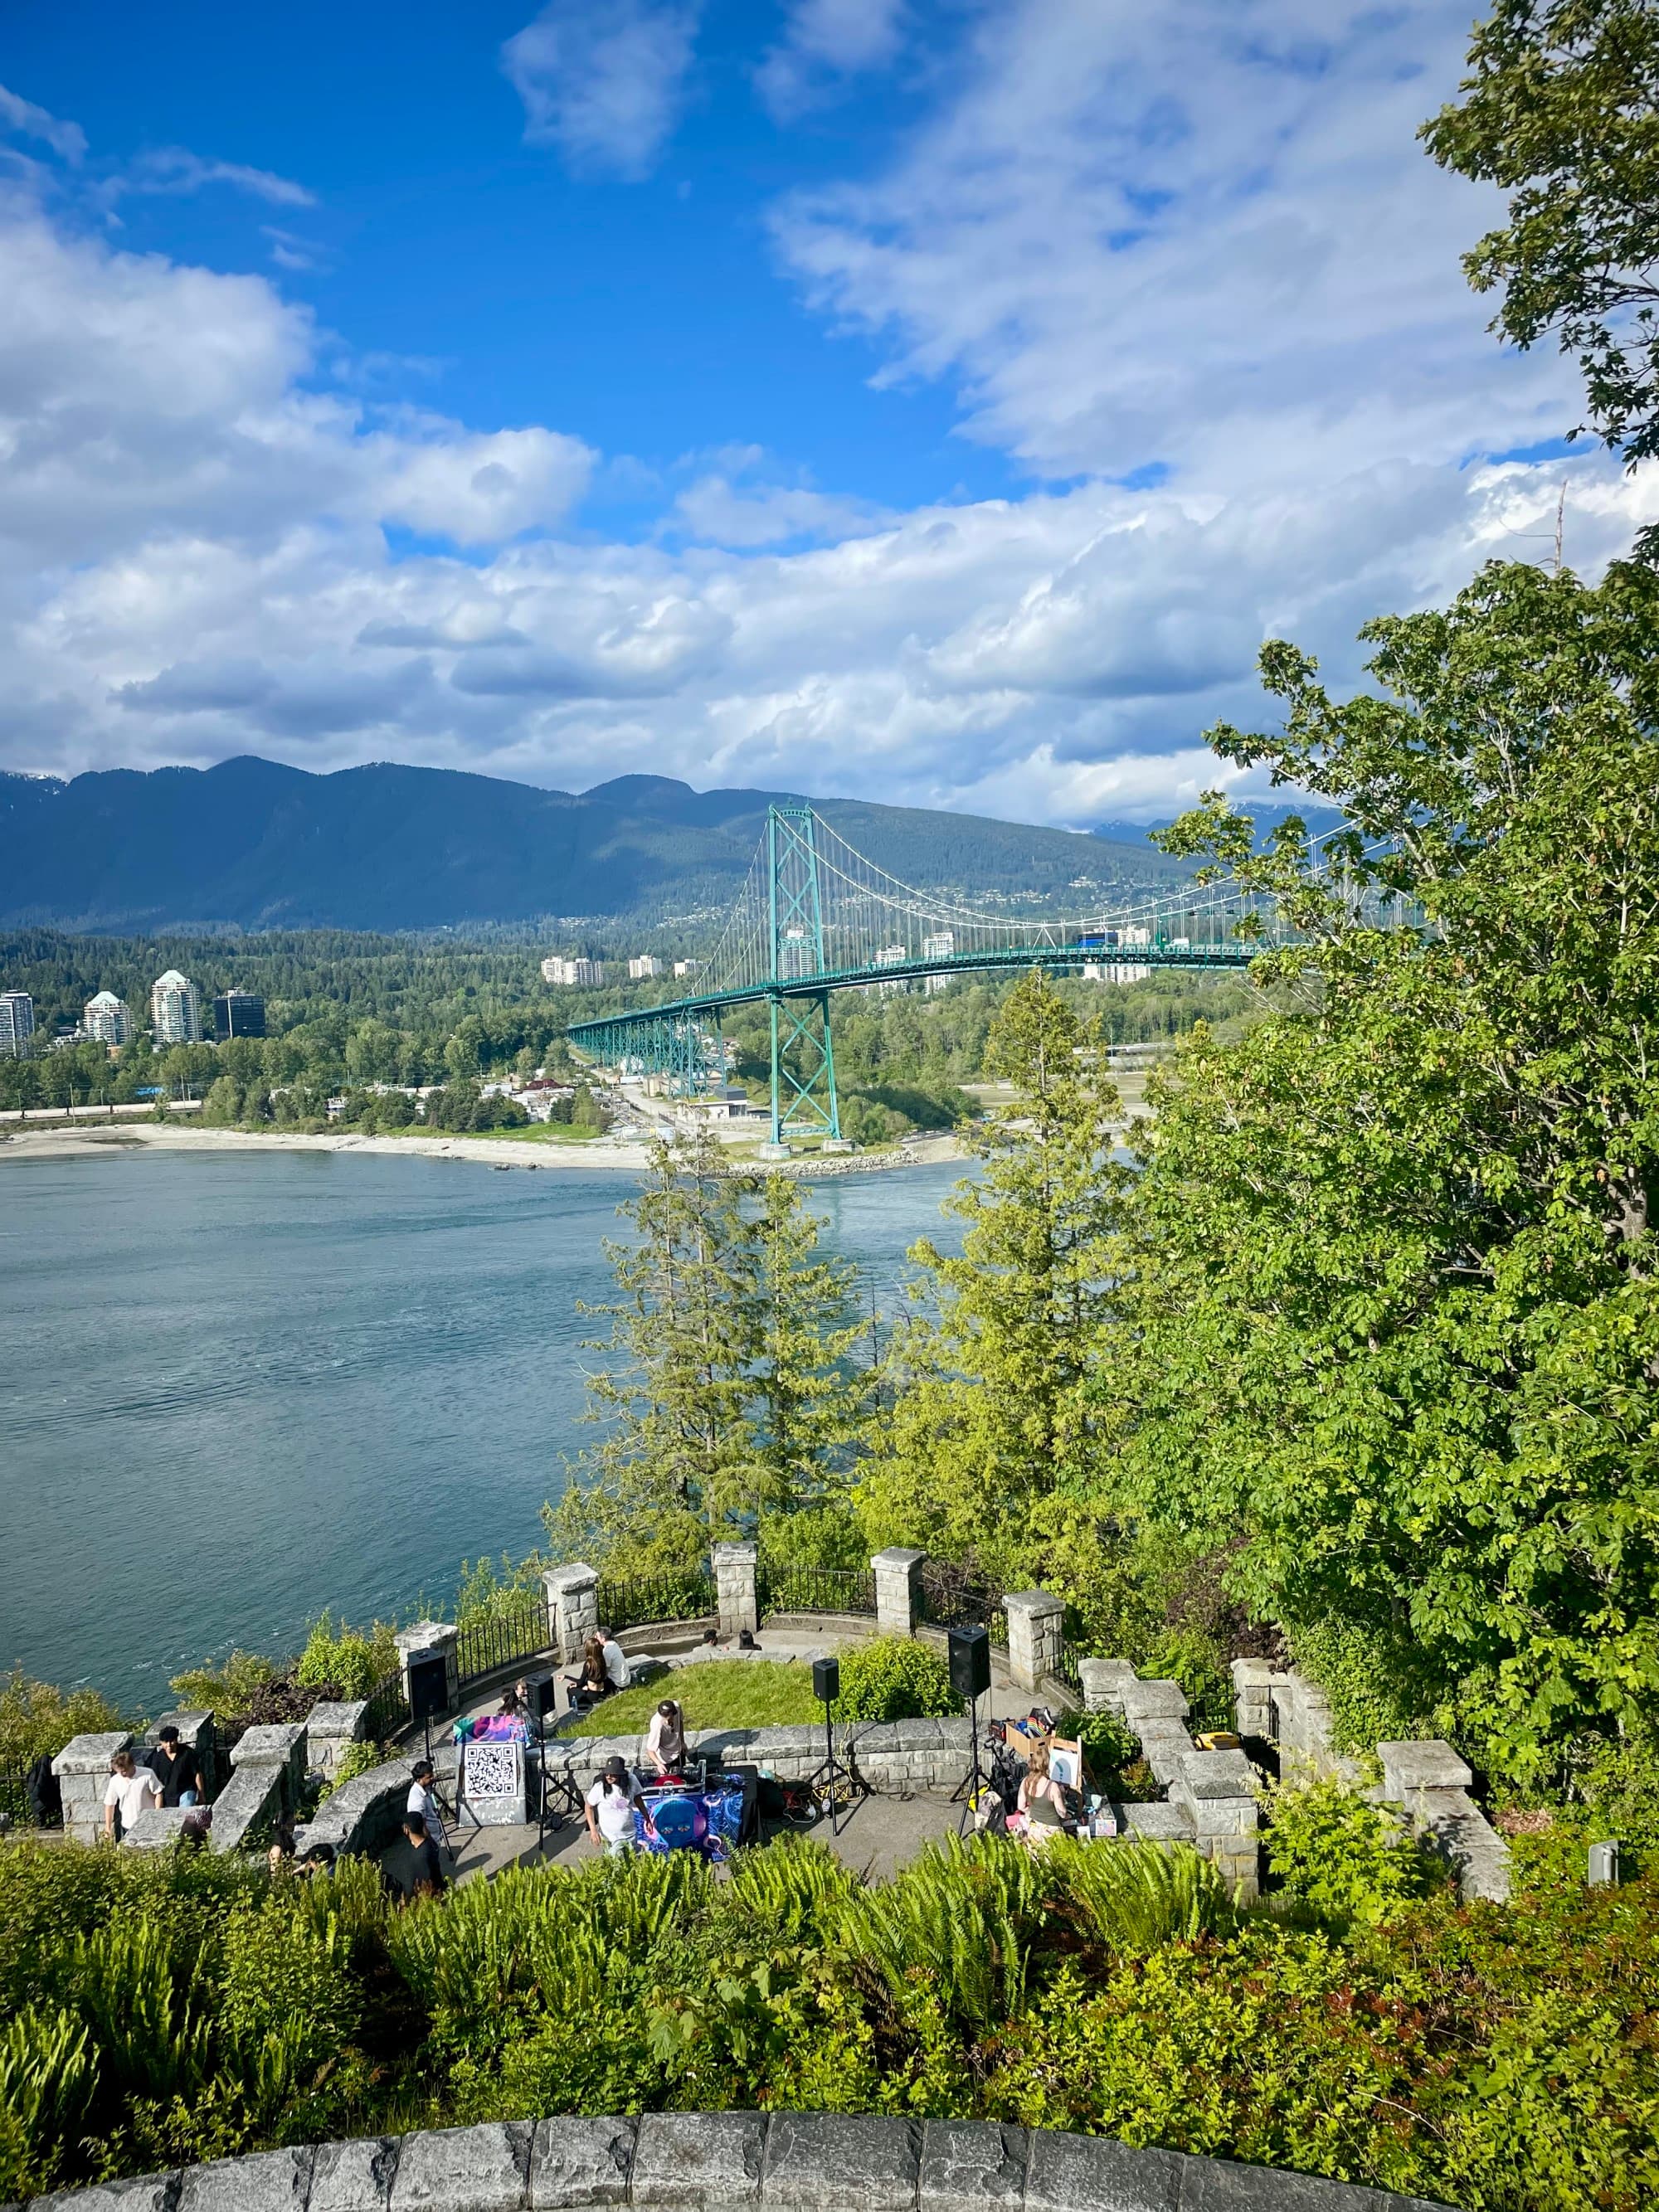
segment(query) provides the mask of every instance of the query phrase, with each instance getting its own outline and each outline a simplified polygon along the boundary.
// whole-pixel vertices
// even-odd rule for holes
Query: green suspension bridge
[[[969,973],[1099,966],[1106,971],[1152,969],[1242,969],[1267,945],[1289,938],[1272,902],[1226,884],[1182,887],[1157,895],[1129,893],[1085,919],[1045,921],[996,918],[907,886],[858,853],[809,805],[771,805],[764,834],[697,993],[656,1006],[571,1024],[568,1041],[594,1061],[661,1082],[671,1095],[692,1097],[725,1080],[721,1020],[730,1010],[763,1002],[770,1011],[772,1143],[802,1136],[841,1138],[829,1001],[836,992],[899,988],[915,981]],[[1249,915],[1261,925],[1254,940],[1240,940],[1238,926]]]

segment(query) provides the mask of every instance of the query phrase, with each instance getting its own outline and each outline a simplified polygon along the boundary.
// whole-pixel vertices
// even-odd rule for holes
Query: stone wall
[[[952,1791],[967,1771],[971,1751],[969,1723],[964,1718],[854,1724],[836,1729],[837,1761],[853,1753],[860,1773],[877,1793]],[[826,1752],[823,1725],[749,1729],[725,1729],[687,1732],[688,1753],[714,1764],[745,1764],[768,1768],[781,1781],[802,1781],[822,1764]],[[551,1768],[568,1761],[574,1778],[584,1790],[595,1779],[605,1759],[616,1754],[636,1768],[641,1756],[641,1737],[552,1737],[546,1746]]]
[[[621,2205],[689,2212],[757,2205],[777,2212],[1440,2212],[1423,2201],[1335,2182],[1094,2138],[980,2123],[787,2112],[652,2113],[637,2118],[568,2117],[288,2148],[36,2200],[40,2212],[554,2212]]]
[[[416,1753],[413,1752],[368,1771],[341,1785],[320,1807],[313,1820],[295,1830],[296,1850],[301,1853],[313,1844],[327,1843],[337,1854],[373,1852],[397,1838],[408,1800]],[[434,1753],[434,1763],[447,1766],[453,1778],[453,1753],[446,1762]],[[441,1786],[450,1787],[449,1778],[441,1776]]]
[[[1141,1680],[1127,1661],[1085,1659],[1079,1665],[1085,1708],[1115,1711],[1136,1737],[1155,1778],[1166,1790],[1163,1802],[1121,1807],[1126,1832],[1139,1838],[1164,1843],[1187,1842],[1213,1863],[1236,1896],[1248,1900],[1260,1892],[1259,1809],[1255,1771],[1243,1750],[1203,1750],[1188,1732],[1188,1703],[1178,1683],[1166,1680]]]
[[[1365,1787],[1364,1762],[1336,1753],[1329,1703],[1318,1686],[1293,1670],[1277,1671],[1267,1662],[1240,1660],[1232,1663],[1239,1735],[1273,1742],[1279,1751],[1281,1778],[1287,1781],[1338,1778],[1377,1803],[1400,1808],[1420,1840],[1441,1854],[1455,1874],[1462,1896],[1503,1900],[1510,1893],[1510,1849],[1468,1794],[1474,1776],[1449,1744],[1437,1739],[1379,1743],[1376,1750],[1383,1771],[1381,1786]]]

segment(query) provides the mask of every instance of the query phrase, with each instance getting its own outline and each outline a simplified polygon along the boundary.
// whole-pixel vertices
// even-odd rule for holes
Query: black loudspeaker
[[[815,1659],[812,1663],[813,1692],[816,1698],[827,1705],[838,1698],[840,1688],[839,1659],[830,1656]]]
[[[555,1677],[550,1672],[530,1675],[525,1679],[526,1711],[531,1717],[544,1721],[553,1717],[556,1711],[556,1685]]]
[[[447,1668],[445,1656],[441,1652],[411,1656],[408,1666],[408,1685],[411,1718],[416,1723],[442,1717],[448,1709]]]
[[[951,1685],[958,1695],[970,1701],[989,1691],[991,1684],[990,1647],[988,1630],[983,1626],[951,1628],[948,1632],[948,1660]]]

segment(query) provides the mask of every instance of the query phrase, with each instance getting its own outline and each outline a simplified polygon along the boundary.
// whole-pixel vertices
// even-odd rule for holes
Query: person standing
[[[144,1763],[157,1778],[161,1786],[161,1802],[164,1807],[193,1807],[201,1801],[202,1780],[198,1761],[193,1750],[181,1742],[178,1728],[169,1723],[159,1730],[156,1746],[148,1755]]]
[[[592,1844],[611,1856],[624,1856],[634,1850],[636,1842],[635,1809],[640,1801],[639,1785],[619,1755],[608,1757],[585,1800],[586,1820]]]
[[[413,1856],[412,1875],[409,1893],[412,1896],[436,1897],[447,1887],[436,1841],[428,1834],[423,1816],[410,1810],[405,1814],[402,1826]]]
[[[410,1786],[406,1799],[406,1812],[420,1814],[425,1824],[427,1833],[435,1839],[442,1837],[443,1826],[435,1795],[435,1774],[433,1762],[422,1757],[414,1765]]]
[[[149,1766],[138,1767],[130,1749],[116,1753],[111,1762],[111,1772],[104,1799],[104,1834],[106,1840],[118,1841],[130,1832],[141,1814],[149,1806],[161,1803],[161,1784]]]
[[[643,1747],[643,1763],[659,1776],[682,1771],[686,1762],[687,1748],[682,1711],[678,1702],[666,1698],[659,1704],[651,1719]]]

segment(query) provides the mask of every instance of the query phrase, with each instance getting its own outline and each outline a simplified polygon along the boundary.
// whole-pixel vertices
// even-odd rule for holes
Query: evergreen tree
[[[818,1256],[820,1223],[806,1208],[798,1183],[775,1174],[763,1178],[756,1219],[758,1342],[752,1377],[752,1415],[756,1426],[761,1479],[757,1499],[763,1513],[791,1513],[843,1495],[861,1413],[861,1378],[854,1369],[853,1354],[866,1332],[853,1313],[854,1266],[842,1258]]]
[[[1006,1563],[1024,1552],[1049,1500],[1088,1481],[1099,1452],[1105,1417],[1085,1388],[1106,1328],[1127,1174],[1111,1158],[1111,1125],[1119,1102],[1106,1072],[1098,1025],[1081,1018],[1036,970],[1006,998],[987,1041],[987,1068],[1014,1084],[1018,1097],[983,1124],[963,1129],[963,1143],[986,1163],[982,1176],[958,1185],[949,1209],[968,1224],[961,1256],[948,1257],[925,1239],[908,1255],[925,1271],[915,1315],[897,1334],[889,1364],[893,1403],[871,1436],[872,1462],[860,1485],[860,1513],[873,1543],[911,1541],[951,1556]]]

